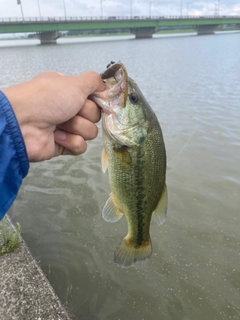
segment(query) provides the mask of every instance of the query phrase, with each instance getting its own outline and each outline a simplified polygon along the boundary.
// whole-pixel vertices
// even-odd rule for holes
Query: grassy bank
[[[12,227],[7,225],[6,218],[4,218],[0,223],[0,256],[5,254],[8,253],[12,252],[16,250],[20,247],[21,241],[21,236],[20,238],[21,232],[21,228],[19,223],[16,224],[16,229],[15,231],[11,228]]]

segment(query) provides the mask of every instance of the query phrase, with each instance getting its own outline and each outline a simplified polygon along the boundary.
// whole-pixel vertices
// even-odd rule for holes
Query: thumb
[[[106,88],[106,86],[103,81],[100,75],[97,73],[93,71],[90,71],[78,76],[73,76],[76,78],[77,82],[77,84],[81,90],[86,96],[87,97],[96,91],[104,91]]]

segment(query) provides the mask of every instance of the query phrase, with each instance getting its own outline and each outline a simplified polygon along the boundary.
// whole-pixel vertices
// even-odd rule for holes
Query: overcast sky
[[[182,12],[184,16],[188,12],[189,15],[213,15],[215,11],[215,4],[220,2],[220,9],[221,15],[240,15],[240,0],[213,0],[215,1],[207,0],[196,1],[192,0],[157,0],[153,1],[149,0],[21,0],[24,17],[39,17],[38,3],[39,3],[41,15],[43,17],[64,17],[64,1],[66,8],[66,13],[68,17],[95,16],[101,16],[101,4],[102,8],[103,16],[129,16],[132,8],[132,16],[146,16],[150,14],[150,5],[151,7],[151,16],[168,15],[180,15],[181,2],[182,4]],[[21,17],[21,9],[20,5],[17,5],[17,0],[0,0],[0,18],[13,17]]]

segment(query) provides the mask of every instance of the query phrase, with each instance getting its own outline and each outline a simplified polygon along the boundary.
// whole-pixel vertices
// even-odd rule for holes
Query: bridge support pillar
[[[36,34],[36,38],[40,40],[41,42],[41,44],[56,44],[56,40],[61,36],[60,32],[56,31],[50,32],[41,32]]]
[[[196,28],[198,36],[199,35],[215,34],[214,33],[214,32],[217,27],[217,25],[204,25],[200,26],[197,26]]]
[[[131,33],[135,34],[136,38],[136,39],[145,38],[152,38],[152,35],[155,31],[155,27],[146,27],[142,28],[132,28],[130,29]]]

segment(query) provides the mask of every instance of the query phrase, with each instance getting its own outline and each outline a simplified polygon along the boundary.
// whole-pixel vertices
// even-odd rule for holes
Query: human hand
[[[98,131],[97,126],[94,124],[99,121],[101,116],[101,112],[94,102],[88,99],[89,95],[96,91],[102,91],[106,88],[100,76],[94,72],[88,72],[78,76],[65,76],[56,72],[44,72],[27,82],[21,83],[2,90],[9,100],[17,118],[24,140],[28,156],[30,162],[35,162],[44,160],[61,155],[76,155],[84,153],[87,147],[86,140],[94,139],[97,135]]]

